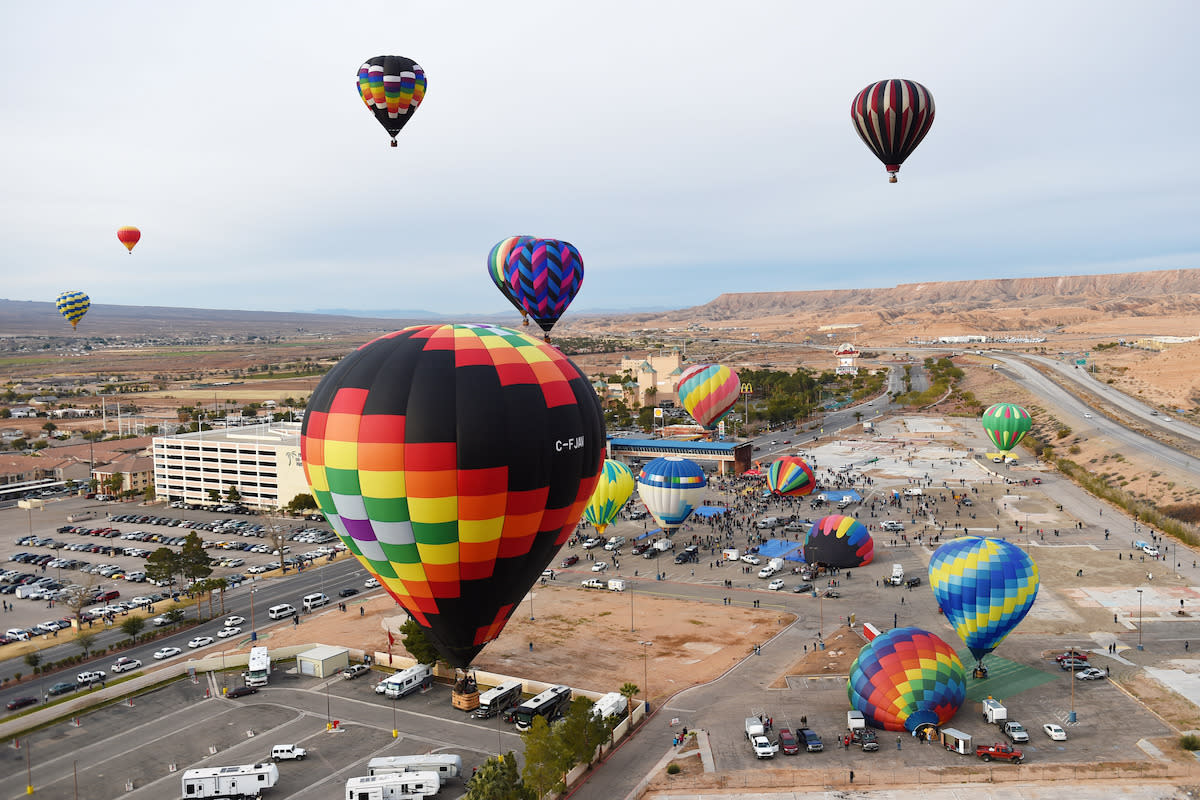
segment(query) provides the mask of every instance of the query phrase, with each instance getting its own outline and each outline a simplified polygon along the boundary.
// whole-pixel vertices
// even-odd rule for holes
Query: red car
[[[778,741],[780,748],[784,754],[791,755],[799,753],[799,746],[796,738],[790,729],[783,728],[778,731]]]
[[[560,568],[566,568],[571,566],[575,564],[579,561],[579,557],[576,555],[570,555],[561,560]]]
[[[7,703],[6,706],[7,710],[15,710],[38,703],[38,699],[34,697],[25,696],[27,697],[17,697]]]
[[[1041,478],[1034,477],[1036,478],[1032,478],[1031,482],[1036,485],[1040,485],[1043,482]]]
[[[1056,661],[1060,663],[1060,664],[1070,659],[1077,659],[1083,661],[1088,661],[1088,653],[1075,650],[1070,650],[1064,652],[1056,657]]]

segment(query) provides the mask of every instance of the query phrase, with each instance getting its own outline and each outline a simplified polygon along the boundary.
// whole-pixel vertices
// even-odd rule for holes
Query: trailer
[[[602,696],[597,700],[592,709],[593,716],[603,719],[614,718],[618,720],[626,716],[629,704],[625,697],[618,692],[611,692]]]
[[[436,774],[424,772],[406,773],[388,774],[350,778],[345,785],[345,800],[415,800],[436,795],[440,788],[440,784]]]
[[[994,698],[988,697],[981,702],[982,716],[986,722],[1002,726],[1004,722],[1008,719],[1006,707]]]
[[[237,766],[195,769],[185,771],[182,777],[182,797],[186,800],[193,798],[202,798],[214,800],[239,800],[259,797],[263,789],[275,787],[279,777],[278,767],[273,763],[266,763]]]
[[[461,776],[463,768],[461,756],[451,753],[430,753],[420,755],[379,757],[370,759],[368,763],[368,776],[389,774],[412,773],[435,773],[443,784],[447,779]]]
[[[953,751],[962,754],[971,754],[974,750],[971,736],[959,730],[952,728],[944,728],[940,730],[940,740],[945,749]]]

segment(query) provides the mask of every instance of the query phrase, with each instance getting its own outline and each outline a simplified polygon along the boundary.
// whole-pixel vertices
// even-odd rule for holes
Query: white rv
[[[347,780],[345,796],[346,800],[414,800],[435,795],[441,789],[437,774],[425,772],[404,773],[357,777]]]
[[[259,687],[268,685],[271,663],[268,648],[263,646],[256,646],[251,648],[247,670],[243,675],[245,685],[253,687]]]
[[[451,753],[430,753],[421,755],[378,757],[368,761],[368,776],[405,773],[435,773],[443,785],[449,778],[454,778],[462,775],[462,757]]]
[[[182,797],[186,800],[193,798],[257,798],[263,790],[275,786],[279,778],[278,769],[274,763],[262,763],[249,765],[186,770],[182,777]]]
[[[604,695],[597,700],[592,709],[592,715],[604,719],[612,717],[618,720],[626,716],[628,709],[628,700],[618,692],[611,692]]]
[[[472,713],[472,717],[479,719],[485,719],[490,718],[502,712],[508,707],[518,705],[522,694],[523,682],[516,680],[510,680],[484,692],[480,695],[478,708]]]
[[[417,664],[394,674],[378,684],[375,688],[376,693],[383,694],[392,699],[402,698],[418,690],[433,685],[432,666],[427,664]]]

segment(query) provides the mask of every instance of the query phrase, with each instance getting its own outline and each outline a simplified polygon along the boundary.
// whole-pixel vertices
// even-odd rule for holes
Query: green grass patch
[[[977,703],[988,697],[1006,699],[1054,680],[1056,676],[1039,669],[1020,664],[992,654],[985,656],[984,663],[989,673],[987,679],[976,679],[971,677],[971,670],[976,660],[969,650],[964,650],[957,653],[967,671],[966,702]]]

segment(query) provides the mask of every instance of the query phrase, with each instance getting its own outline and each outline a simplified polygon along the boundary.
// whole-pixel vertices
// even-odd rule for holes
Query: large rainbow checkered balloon
[[[869,726],[891,731],[914,731],[925,724],[941,725],[949,721],[960,708],[965,698],[965,670],[954,650],[938,636],[915,627],[897,628],[877,636],[864,646],[851,666],[847,687],[851,707],[861,712]]]
[[[322,380],[309,403],[302,432],[301,452],[306,478],[322,511],[345,544],[422,627],[451,666],[466,667],[485,644],[498,636],[524,595],[574,530],[598,481],[606,439],[599,402],[585,375],[557,349],[524,334],[489,325],[418,325],[380,337],[342,359]]]
[[[842,568],[853,568],[870,564],[873,560],[873,540],[866,526],[853,517],[838,515],[828,515],[814,522],[807,534],[803,549],[804,560],[809,564],[817,563]]]
[[[940,546],[931,557],[929,575],[930,585],[941,609],[978,661],[994,649],[1021,621],[1034,603],[1039,587],[1038,569],[1031,557],[1017,546],[1001,539],[978,537],[958,537]]]
[[[736,372],[725,366],[716,364],[700,364],[690,367],[681,374],[677,389],[677,394],[683,406],[699,424],[711,429],[729,412],[740,396],[740,380]]]
[[[600,479],[593,494],[584,510],[584,517],[595,526],[597,533],[602,535],[609,524],[613,523],[621,510],[632,495],[635,485],[634,478],[629,468],[619,461],[608,459],[604,463]]]

